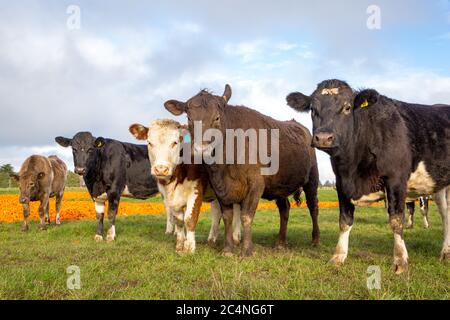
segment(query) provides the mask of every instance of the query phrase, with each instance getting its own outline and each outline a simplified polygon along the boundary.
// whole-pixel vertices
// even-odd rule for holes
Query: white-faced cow
[[[353,91],[347,83],[337,80],[329,80],[321,83],[310,97],[299,93],[292,93],[287,97],[288,105],[299,111],[311,110],[313,125],[313,146],[331,155],[331,163],[335,174],[340,207],[340,236],[336,250],[331,262],[339,264],[344,262],[347,256],[349,235],[353,224],[354,205],[351,200],[357,200],[376,191],[386,190],[390,222],[394,235],[394,266],[397,274],[406,271],[408,264],[408,256],[403,237],[404,209],[407,196],[412,198],[437,193],[435,197],[444,224],[444,240],[441,256],[442,260],[450,257],[450,188],[446,188],[450,185],[450,106],[440,105],[427,106],[397,101],[378,94],[375,90]]]
[[[131,134],[139,140],[146,140],[148,144],[148,155],[152,164],[151,173],[156,178],[159,189],[164,198],[166,208],[174,218],[177,238],[176,251],[181,252],[194,253],[196,248],[195,231],[203,201],[211,202],[213,219],[209,241],[216,242],[221,213],[213,191],[210,186],[207,172],[202,164],[184,163],[182,157],[184,137],[186,129],[178,122],[168,119],[154,120],[149,127],[138,124],[131,125],[129,129]],[[234,229],[233,238],[237,244],[240,240],[240,215],[239,206],[235,206],[235,216],[233,220]]]
[[[220,96],[214,95],[204,89],[186,102],[171,100],[165,103],[166,109],[175,115],[187,114],[189,131],[194,142],[194,150],[205,158],[214,158],[216,154],[223,154],[223,158],[227,158],[226,162],[214,161],[204,161],[211,184],[221,205],[224,219],[226,236],[224,254],[232,255],[234,245],[232,236],[233,204],[241,204],[241,218],[244,230],[242,256],[252,256],[253,246],[251,229],[254,217],[260,198],[275,200],[280,212],[280,229],[278,242],[279,246],[286,246],[286,232],[290,207],[288,196],[297,193],[303,187],[313,223],[313,244],[319,243],[318,209],[317,192],[319,177],[314,148],[310,147],[311,135],[307,129],[295,121],[278,121],[249,108],[238,106],[231,106],[227,104],[231,96],[231,88],[227,84],[224,94]],[[242,147],[244,157],[239,159],[237,153],[231,154],[226,146],[233,145],[235,151],[239,142],[238,136],[230,133],[244,133],[246,143]],[[262,148],[272,153],[272,160],[267,164],[259,158],[251,163],[249,154],[256,150],[261,152]],[[223,138],[223,147],[211,141],[205,141],[199,145],[196,141],[202,141],[203,135],[213,131],[219,132]],[[261,137],[264,132],[269,136],[275,131],[279,138],[279,150],[272,150],[272,138],[265,140]],[[278,171],[268,174],[263,170],[271,167],[277,159],[279,162]],[[200,132],[195,132],[195,124],[199,124]],[[251,137],[255,143],[250,146]]]
[[[115,221],[121,196],[142,199],[150,198],[158,193],[157,183],[150,173],[150,165],[146,146],[120,142],[112,139],[94,138],[90,132],[79,132],[72,139],[60,137],[55,138],[56,142],[64,147],[72,147],[74,162],[75,172],[83,177],[87,188],[94,202],[98,223],[95,241],[103,241],[103,223],[105,203],[108,200],[108,216],[110,227],[107,233],[107,241],[114,241],[116,236]],[[172,225],[168,221],[168,228]]]
[[[11,174],[11,177],[15,179],[18,183],[20,192],[19,201],[23,206],[24,221],[22,227],[23,232],[29,230],[28,220],[30,213],[29,203],[35,201],[40,201],[39,211],[40,223],[40,228],[45,229],[46,225],[50,224],[49,207],[49,198],[56,197],[56,224],[60,226],[60,213],[61,205],[66,183],[67,175],[67,167],[63,161],[56,156],[45,157],[37,155],[33,155],[26,159],[22,165],[19,174]]]

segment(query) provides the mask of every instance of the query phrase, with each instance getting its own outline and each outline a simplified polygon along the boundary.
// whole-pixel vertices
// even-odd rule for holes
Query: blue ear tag
[[[184,143],[190,143],[191,142],[191,138],[189,133],[187,133],[184,137]]]

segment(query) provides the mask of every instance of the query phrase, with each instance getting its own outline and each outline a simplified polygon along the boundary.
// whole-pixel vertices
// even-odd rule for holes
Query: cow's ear
[[[307,96],[299,92],[293,92],[286,97],[287,105],[294,109],[295,110],[301,112],[307,112],[311,110],[311,100],[312,100],[310,96]]]
[[[129,127],[129,131],[136,139],[141,140],[146,140],[148,136],[148,134],[149,128],[144,126],[140,124],[134,124]]]
[[[98,148],[99,149],[103,148],[105,146],[106,142],[106,140],[102,137],[97,138],[94,142],[94,147]]]
[[[14,173],[10,173],[9,177],[10,175],[10,179],[11,178],[18,182],[20,180],[20,176],[18,174]]]
[[[44,172],[40,172],[37,177],[39,178],[37,179],[41,179],[45,177],[45,173]]]
[[[223,95],[223,99],[225,100],[225,104],[229,104],[228,103],[231,98],[232,94],[232,90],[230,85],[228,84],[226,84],[225,89]]]
[[[67,147],[71,146],[72,142],[72,139],[66,138],[60,136],[55,138],[56,143],[57,143],[63,147]]]
[[[354,100],[354,109],[359,109],[369,107],[372,105],[377,103],[380,97],[380,94],[375,90],[371,89],[367,89],[362,91],[357,94]]]
[[[186,110],[186,103],[175,100],[169,100],[164,103],[165,108],[174,115],[178,116],[183,114]]]

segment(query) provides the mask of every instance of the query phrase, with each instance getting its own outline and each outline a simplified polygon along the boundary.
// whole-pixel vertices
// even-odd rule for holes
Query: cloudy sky
[[[450,4],[449,0],[431,1],[313,1],[285,0],[225,1],[189,0],[167,1],[92,1],[30,0],[12,1],[0,0],[0,164],[11,163],[18,169],[22,161],[30,154],[58,154],[72,167],[71,152],[56,145],[53,138],[58,135],[73,136],[75,132],[89,130],[95,135],[133,142],[127,130],[129,124],[169,116],[163,107],[164,101],[173,98],[185,100],[204,87],[221,94],[226,83],[232,86],[234,94],[230,103],[247,105],[280,120],[296,119],[311,128],[309,116],[296,113],[286,106],[285,95],[292,91],[312,92],[319,81],[330,78],[346,79],[354,88],[373,87],[385,94],[405,101],[427,103],[450,103]],[[366,11],[371,4],[379,7],[381,16],[381,29],[369,29],[366,22],[372,15]],[[322,180],[335,180],[327,156],[318,152]],[[71,4],[80,7],[80,29],[68,28],[74,17],[66,11]]]

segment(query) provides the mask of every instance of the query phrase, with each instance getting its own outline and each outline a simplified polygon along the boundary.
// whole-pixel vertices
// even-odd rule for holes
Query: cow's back
[[[298,188],[308,182],[309,173],[317,164],[314,150],[311,146],[311,141],[312,137],[308,129],[294,120],[288,121],[279,121],[248,108],[244,107],[240,107],[226,106],[227,125],[227,129],[241,129],[245,130],[252,129],[263,129],[268,130],[267,135],[270,138],[270,130],[279,129],[279,152],[278,157],[279,165],[278,172],[272,175],[268,175],[264,176],[266,188],[263,197],[269,199],[274,199],[287,196],[298,190]],[[270,141],[266,150],[271,151]],[[235,168],[239,171],[239,165]],[[272,152],[272,156],[276,155]]]
[[[409,132],[408,134],[410,139],[413,159],[412,163],[413,165],[412,172],[416,171],[422,162],[426,169],[435,181],[436,187],[436,191],[445,187],[450,184],[450,106],[446,105],[425,106],[419,105],[403,104],[398,107],[400,113],[405,122]]]
[[[149,160],[147,146],[128,143],[117,142],[122,146],[124,154],[122,155],[125,162],[126,163],[123,174],[125,175],[126,185],[132,197],[136,198],[145,199],[150,197],[158,193],[158,189],[156,181],[151,174],[151,165]]]
[[[53,174],[53,178],[51,191],[52,195],[62,192],[65,188],[67,177],[67,167],[65,163],[60,159],[56,156],[49,156],[48,159],[51,165],[52,170]]]

